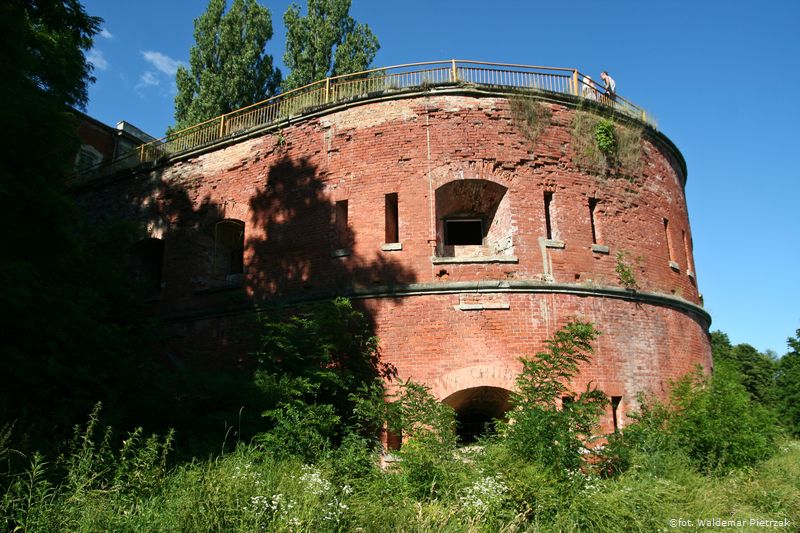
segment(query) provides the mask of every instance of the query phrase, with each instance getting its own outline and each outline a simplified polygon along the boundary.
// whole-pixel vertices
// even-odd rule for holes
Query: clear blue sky
[[[689,168],[687,190],[699,287],[714,321],[712,328],[726,331],[734,343],[748,342],[758,349],[786,353],[786,338],[800,328],[800,63],[800,1],[678,0],[670,2],[575,0],[569,2],[438,0],[392,2],[353,0],[352,16],[369,25],[382,43],[375,66],[454,58],[576,68],[598,79],[601,70],[608,70],[617,81],[617,92],[655,114],[661,130],[682,150]],[[103,34],[96,37],[93,53],[97,82],[90,90],[89,114],[111,125],[123,119],[158,137],[173,120],[174,72],[177,62],[187,62],[193,39],[193,20],[205,10],[206,0],[136,1],[85,0],[87,11],[104,19]],[[272,12],[275,35],[266,47],[281,68],[285,42],[282,16],[290,2],[260,0]]]

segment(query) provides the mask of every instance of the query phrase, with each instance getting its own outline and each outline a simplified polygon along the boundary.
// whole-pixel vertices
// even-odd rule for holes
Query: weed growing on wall
[[[517,96],[509,99],[510,107],[513,119],[515,124],[523,134],[531,143],[535,142],[537,138],[550,124],[552,112],[547,105],[534,99]]]
[[[586,111],[576,110],[573,116],[571,134],[573,149],[573,162],[582,170],[602,176],[623,177],[633,180],[639,176],[642,168],[642,129],[631,125],[618,123],[610,118],[604,118]]]
[[[619,251],[616,255],[616,261],[615,270],[620,284],[627,289],[632,290],[638,289],[638,284],[634,272],[635,266],[628,253],[624,251]]]

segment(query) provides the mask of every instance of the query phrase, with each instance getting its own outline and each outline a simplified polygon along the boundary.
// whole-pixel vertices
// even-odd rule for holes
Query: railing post
[[[330,78],[328,77],[326,78],[325,91],[325,104],[329,103],[330,99]]]
[[[451,77],[453,82],[458,82],[458,75],[457,71],[456,62],[453,58],[451,61]]]
[[[573,91],[575,96],[580,96],[580,90],[578,77],[578,73],[577,69],[574,69],[573,72],[572,77]]]
[[[220,138],[224,136],[225,116],[227,115],[222,115],[220,118],[219,136]]]
[[[144,162],[144,149],[145,145],[143,144],[142,144],[138,147],[139,149],[139,156],[140,162]]]

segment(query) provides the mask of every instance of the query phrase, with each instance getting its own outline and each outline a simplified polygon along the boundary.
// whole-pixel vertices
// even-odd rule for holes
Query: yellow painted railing
[[[327,78],[195,125],[138,147],[137,152],[124,155],[102,169],[105,173],[144,162],[151,162],[198,148],[252,129],[276,123],[328,105],[336,104],[386,91],[457,84],[541,91],[571,95],[599,102],[625,114],[654,125],[644,110],[618,95],[611,97],[602,88],[575,69],[459,60],[450,60],[400,65],[373,69],[367,71]]]

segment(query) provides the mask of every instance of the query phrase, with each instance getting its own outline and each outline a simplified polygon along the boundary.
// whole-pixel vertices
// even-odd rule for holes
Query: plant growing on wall
[[[609,119],[602,119],[596,123],[594,130],[595,143],[598,150],[607,157],[614,157],[616,152],[617,147],[616,143],[614,122]]]
[[[519,96],[509,99],[512,116],[515,124],[529,141],[534,142],[539,135],[543,132],[546,127],[550,125],[551,111],[547,105],[532,99]]]
[[[609,175],[633,179],[640,173],[642,166],[642,130],[633,126],[620,124],[609,118],[602,118],[593,113],[577,110],[573,116],[571,138],[574,156],[572,161],[582,170],[601,175]]]
[[[631,261],[627,252],[619,251],[616,256],[616,261],[615,272],[617,273],[618,279],[621,285],[630,290],[636,290],[638,286],[636,278],[634,274],[634,265]]]

